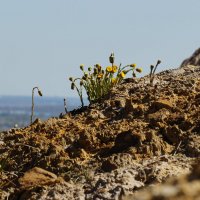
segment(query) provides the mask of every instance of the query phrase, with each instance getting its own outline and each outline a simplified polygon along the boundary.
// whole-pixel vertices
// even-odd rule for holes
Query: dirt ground
[[[13,129],[0,133],[0,199],[16,199],[20,200],[31,199],[75,199],[79,200],[86,199],[120,199],[200,199],[200,170],[199,166],[200,148],[200,66],[187,65],[181,68],[164,71],[156,75],[152,87],[149,77],[125,79],[123,83],[116,87],[106,96],[102,100],[87,107],[75,110],[58,118],[51,118],[46,121],[37,120],[30,126],[19,129]]]

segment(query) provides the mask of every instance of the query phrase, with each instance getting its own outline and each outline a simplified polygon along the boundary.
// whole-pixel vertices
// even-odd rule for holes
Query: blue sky
[[[159,59],[163,60],[159,70],[161,70],[178,67],[183,59],[191,55],[200,45],[200,28],[199,24],[200,14],[199,10],[200,6],[200,0],[170,0],[166,1],[154,0],[149,1],[145,0],[95,0],[31,0],[0,0],[0,95],[31,95],[31,89],[35,86],[39,86],[43,91],[44,95],[49,96],[60,96],[64,97],[76,95],[74,91],[71,91],[68,77],[73,76],[80,76],[79,64],[84,64],[90,66],[99,63],[105,66],[109,64],[108,57],[113,50],[115,52],[116,60],[116,64],[122,62],[122,64],[135,63],[139,66],[143,67],[145,75],[149,73],[149,65],[154,63]]]

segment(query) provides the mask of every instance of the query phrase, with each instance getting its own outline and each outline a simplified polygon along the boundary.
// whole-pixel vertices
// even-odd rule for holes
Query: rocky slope
[[[193,167],[194,163],[199,162],[200,150],[200,67],[189,65],[177,69],[164,71],[156,75],[152,87],[148,76],[138,79],[127,79],[120,85],[112,89],[110,93],[99,102],[67,114],[59,118],[52,118],[44,122],[37,120],[31,125],[22,129],[14,129],[0,133],[0,193],[1,199],[77,199],[157,199],[163,193],[173,195],[164,199],[176,199],[177,195],[182,194],[180,199],[199,198],[198,194],[200,182],[199,168]],[[162,185],[169,177],[180,177],[166,183]],[[181,187],[188,188],[183,194]],[[193,190],[196,195],[190,196]],[[176,185],[176,187],[169,186]]]

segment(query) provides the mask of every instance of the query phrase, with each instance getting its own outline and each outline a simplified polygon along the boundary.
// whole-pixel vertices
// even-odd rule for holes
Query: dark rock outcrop
[[[200,48],[198,48],[192,55],[192,56],[184,60],[180,66],[181,67],[183,67],[189,65],[200,66]]]

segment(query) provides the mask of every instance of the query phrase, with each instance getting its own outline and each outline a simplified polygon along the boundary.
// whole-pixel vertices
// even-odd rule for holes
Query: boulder
[[[199,48],[192,54],[193,55],[183,61],[181,65],[180,66],[181,68],[188,65],[200,66],[200,48]]]

